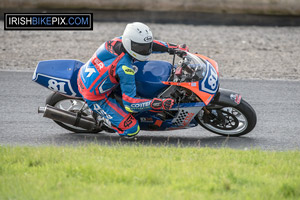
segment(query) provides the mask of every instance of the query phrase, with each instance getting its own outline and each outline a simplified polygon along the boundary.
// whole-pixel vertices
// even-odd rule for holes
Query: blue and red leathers
[[[134,71],[132,66],[133,62],[133,58],[128,54],[122,45],[122,38],[120,37],[106,42],[100,46],[89,61],[82,66],[78,75],[78,87],[80,92],[90,108],[95,112],[104,117],[110,121],[114,130],[122,136],[132,136],[137,134],[140,129],[137,120],[132,116],[131,112],[137,112],[151,110],[151,103],[152,99],[142,99],[136,97],[136,91]],[[176,48],[179,46],[171,45],[164,42],[153,40],[153,52],[159,53],[168,52],[169,48]],[[120,85],[124,107],[121,106],[111,94],[118,85]]]

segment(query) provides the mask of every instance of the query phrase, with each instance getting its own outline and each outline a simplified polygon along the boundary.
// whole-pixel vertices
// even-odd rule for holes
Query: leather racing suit
[[[136,97],[136,89],[134,71],[132,66],[134,59],[127,53],[122,44],[122,37],[118,37],[106,42],[100,46],[88,62],[83,65],[80,70],[78,76],[78,85],[79,91],[88,105],[92,110],[110,121],[113,129],[121,136],[134,136],[139,132],[140,128],[136,119],[132,116],[131,112],[138,112],[150,110],[152,109],[151,105],[152,99],[142,99]],[[178,46],[155,40],[154,40],[152,49],[154,53],[161,53],[168,52],[168,50],[178,48]],[[112,93],[119,84],[122,92],[122,99],[124,107],[119,104]]]

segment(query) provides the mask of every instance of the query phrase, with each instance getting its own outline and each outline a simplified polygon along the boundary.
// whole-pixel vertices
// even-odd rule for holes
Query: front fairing
[[[163,82],[164,84],[169,85],[174,85],[183,87],[188,89],[195,93],[205,104],[206,105],[208,105],[211,101],[217,92],[219,87],[219,77],[218,66],[216,62],[211,59],[208,58],[199,54],[192,54],[188,53],[189,59],[193,59],[193,63],[198,63],[199,67],[201,64],[201,70],[202,76],[198,75],[196,80],[192,79],[194,81],[188,82],[182,82],[178,81],[174,82],[171,81],[167,82]]]
[[[206,61],[206,72],[204,78],[199,81],[199,91],[204,92],[200,94],[202,95],[200,96],[199,96],[207,106],[213,98],[216,93],[217,93],[219,86],[219,78],[218,74],[216,70],[210,62]]]

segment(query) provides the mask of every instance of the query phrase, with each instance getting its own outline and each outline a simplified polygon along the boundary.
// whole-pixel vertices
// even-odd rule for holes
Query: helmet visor
[[[144,55],[149,55],[153,52],[152,51],[153,42],[147,43],[137,43],[133,41],[131,41],[131,50],[139,54]]]

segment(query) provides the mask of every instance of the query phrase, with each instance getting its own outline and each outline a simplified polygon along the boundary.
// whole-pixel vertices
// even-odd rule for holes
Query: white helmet
[[[149,27],[146,25],[142,23],[138,22],[134,22],[134,23],[127,24],[122,37],[122,43],[124,47],[129,54],[136,59],[140,61],[144,61],[148,59],[148,58],[152,52],[153,40],[153,36],[151,31]]]

